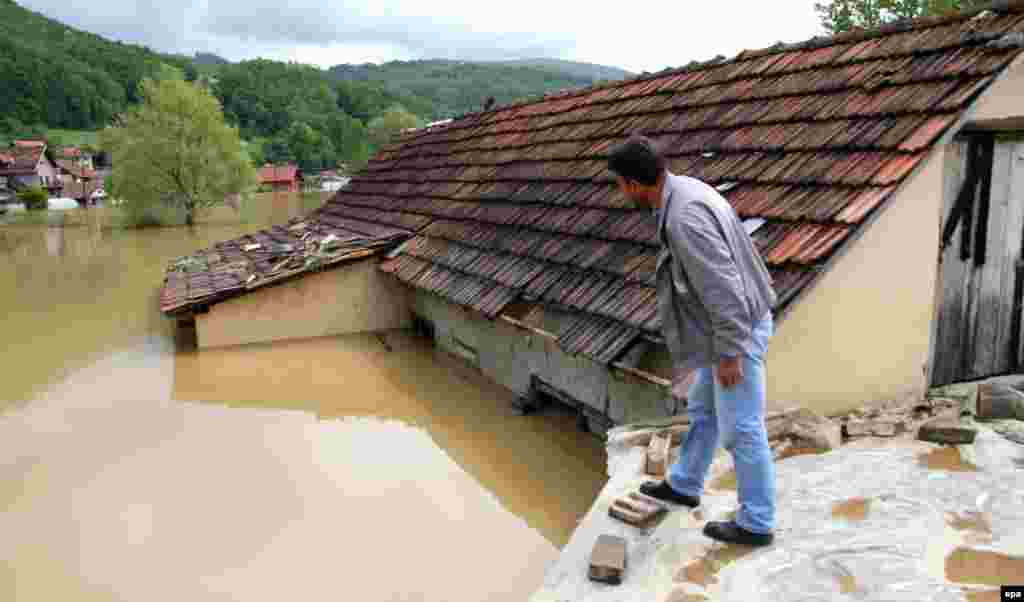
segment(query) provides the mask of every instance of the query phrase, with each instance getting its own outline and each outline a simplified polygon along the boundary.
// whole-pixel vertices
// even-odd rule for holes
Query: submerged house
[[[41,187],[52,195],[59,194],[63,186],[59,168],[46,153],[45,143],[33,141],[16,141],[15,145],[0,153],[0,179],[5,179],[7,188],[17,190],[28,187]]]
[[[286,338],[292,323],[306,336],[413,324],[524,399],[544,395],[577,406],[593,428],[675,412],[667,392],[671,365],[659,332],[654,279],[658,250],[654,219],[622,198],[605,166],[608,150],[634,132],[647,134],[663,147],[672,172],[704,179],[722,191],[745,222],[775,279],[777,330],[768,355],[770,403],[805,405],[830,414],[875,400],[919,393],[928,386],[1019,370],[1024,359],[1021,315],[1024,275],[1018,268],[1024,231],[1024,103],[1024,3],[1006,4],[987,10],[907,22],[743,53],[730,60],[708,62],[464,116],[441,126],[414,131],[383,150],[325,206],[303,220],[193,255],[195,261],[218,260],[189,272],[172,265],[165,289],[165,312],[195,314],[200,346]],[[239,295],[266,278],[278,261],[299,261],[293,250],[265,256],[266,242],[292,247],[334,229],[387,255],[308,275],[300,269],[290,272],[288,284]],[[221,274],[233,261],[240,271],[235,281]],[[370,313],[355,319],[348,306],[370,307]],[[320,289],[299,290],[307,279],[321,279]],[[243,249],[263,240],[253,255]]]

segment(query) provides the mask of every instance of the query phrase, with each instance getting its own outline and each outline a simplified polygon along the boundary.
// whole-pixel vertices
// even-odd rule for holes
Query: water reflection
[[[111,228],[101,209],[67,213],[54,228],[46,222],[0,226],[0,287],[7,301],[0,361],[6,368],[0,391],[0,600],[280,600],[297,596],[311,600],[521,600],[528,596],[605,481],[603,449],[597,440],[576,431],[572,415],[514,416],[507,392],[406,334],[389,333],[386,346],[370,334],[200,352],[175,339],[170,322],[158,313],[157,290],[166,262],[180,255],[306,211],[301,199],[266,195],[254,221],[242,225],[233,210],[216,211],[195,229],[169,228],[128,231]]]

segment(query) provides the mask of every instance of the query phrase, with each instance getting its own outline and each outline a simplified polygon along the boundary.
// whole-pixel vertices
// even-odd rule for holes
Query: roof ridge
[[[668,68],[652,73],[643,73],[634,77],[572,90],[562,90],[545,94],[538,98],[496,106],[489,110],[466,113],[454,118],[449,125],[456,125],[463,121],[498,112],[542,103],[557,99],[570,98],[608,89],[619,88],[668,76],[697,72],[758,58],[795,51],[826,48],[840,44],[855,43],[911,31],[927,29],[967,20],[987,12],[1008,14],[1024,13],[1024,0],[994,0],[985,6],[962,10],[943,15],[929,16],[912,19],[902,19],[881,25],[873,29],[856,28],[850,31],[829,35],[820,35],[798,42],[788,44],[780,42],[765,48],[743,50],[730,59],[721,54],[706,61],[693,61],[682,67]],[[402,145],[430,132],[424,129],[399,139]]]

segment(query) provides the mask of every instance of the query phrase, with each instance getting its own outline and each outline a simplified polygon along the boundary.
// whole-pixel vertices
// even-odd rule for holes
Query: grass
[[[85,145],[98,146],[98,131],[50,129],[48,129],[48,135],[56,137],[64,144],[70,146],[80,146]]]

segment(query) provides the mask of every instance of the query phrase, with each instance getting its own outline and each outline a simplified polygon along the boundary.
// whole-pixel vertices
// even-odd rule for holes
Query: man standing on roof
[[[773,329],[772,309],[776,301],[768,270],[731,205],[714,188],[699,180],[670,173],[655,146],[646,138],[634,136],[611,152],[608,165],[625,197],[656,211],[661,249],[657,271],[658,300],[662,331],[677,374],[697,373],[687,397],[691,426],[678,459],[663,482],[642,484],[640,492],[658,499],[691,507],[699,506],[704,482],[719,441],[733,455],[738,483],[739,510],[734,521],[707,523],[703,533],[719,541],[752,545],[772,544],[775,510],[775,472],[765,426],[766,374],[764,358]]]

